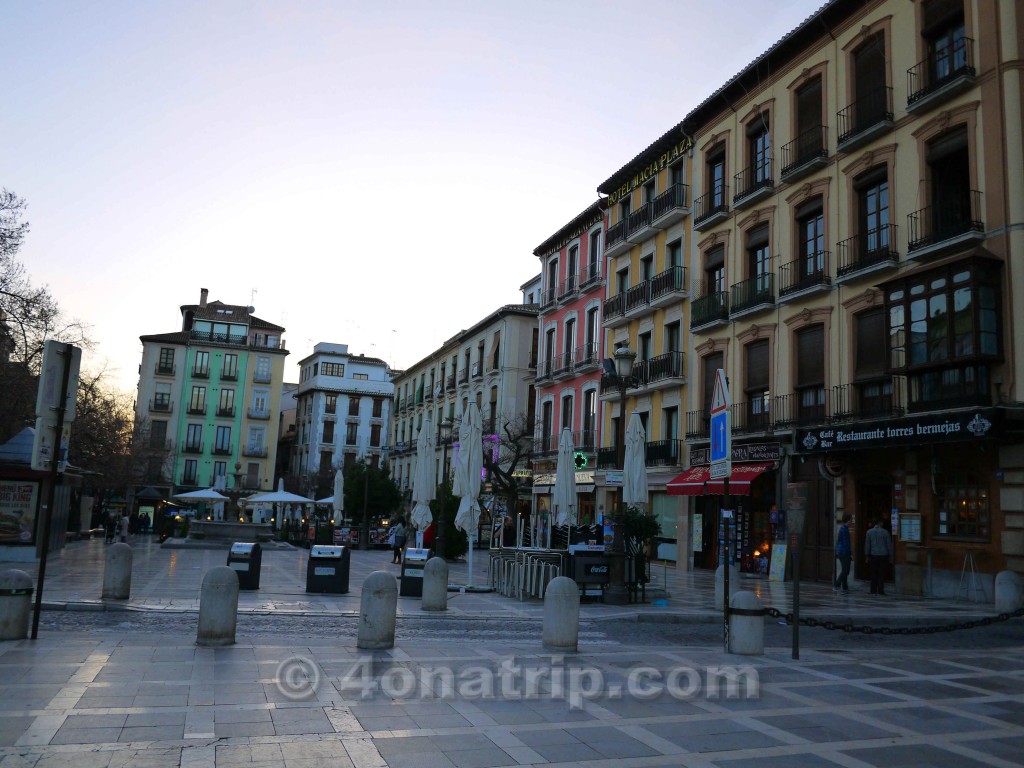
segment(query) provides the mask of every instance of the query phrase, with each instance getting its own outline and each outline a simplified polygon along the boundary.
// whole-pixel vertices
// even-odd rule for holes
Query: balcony
[[[794,182],[815,171],[826,166],[828,162],[827,126],[819,125],[801,133],[797,138],[782,147],[782,165],[780,180],[789,183]]]
[[[734,208],[741,209],[754,204],[772,193],[774,189],[774,180],[771,174],[772,162],[771,157],[765,157],[736,174],[734,178],[736,192],[733,199]]]
[[[909,236],[908,247],[908,258],[920,259],[935,257],[985,239],[984,225],[980,218],[981,206],[981,192],[976,190],[969,190],[938,203],[908,215]]]
[[[583,265],[579,279],[579,287],[581,291],[585,291],[590,288],[598,286],[603,284],[603,277],[601,261],[594,262]]]
[[[987,364],[966,364],[961,360],[948,361],[941,367],[907,372],[907,412],[917,413],[973,407],[988,407],[992,406],[990,369]]]
[[[249,342],[247,335],[241,335],[191,330],[189,338],[194,341],[211,344],[223,344],[235,346],[247,346]]]
[[[775,396],[772,406],[775,429],[786,429],[794,427],[806,427],[817,426],[828,423],[830,418],[832,393],[823,386],[814,386],[796,388],[795,394]]]
[[[253,383],[266,384],[270,384],[272,380],[271,372],[264,372],[254,371],[253,378]]]
[[[883,418],[899,418],[907,412],[906,393],[906,377],[885,375],[874,379],[834,386],[832,395],[834,408],[832,418],[833,422],[863,420],[873,420]]]
[[[548,287],[550,288],[542,290],[540,300],[540,311],[543,312],[549,311],[555,307],[557,296],[557,290],[555,286]]]
[[[167,413],[173,412],[173,403],[168,399],[155,398],[157,399],[149,401],[149,410],[152,412]]]
[[[191,374],[193,378],[202,379],[209,379],[209,367],[193,367]]]
[[[445,391],[455,391],[456,387],[456,376],[454,372],[447,377],[445,385]]]
[[[806,255],[797,260],[781,266],[779,270],[779,301],[790,301],[814,293],[830,290],[832,285],[830,266],[831,253],[827,251],[820,251],[816,253]]]
[[[259,409],[250,407],[247,412],[248,418],[255,420],[270,420],[270,413],[268,409],[259,408]],[[325,419],[332,420],[336,417],[333,412],[329,412],[325,414]]]
[[[729,314],[733,319],[767,309],[773,308],[775,304],[774,283],[774,274],[769,272],[748,279],[735,284],[730,289],[730,303]]]
[[[624,252],[628,251],[632,244],[626,239],[628,218],[626,218],[609,227],[606,233],[605,253],[607,257],[614,257],[619,255]]]
[[[849,152],[894,129],[893,110],[893,88],[884,86],[870,92],[837,113],[838,127],[839,131],[837,149],[843,152]]]
[[[574,355],[574,371],[579,374],[600,369],[602,362],[599,355],[599,342],[590,342],[576,348]]]
[[[770,432],[772,428],[770,402],[766,392],[764,397],[746,402],[734,403],[730,406],[730,418],[732,431],[736,434],[759,432]]]
[[[691,300],[690,304],[691,314],[691,332],[698,329],[707,330],[727,323],[729,318],[729,307],[728,294],[724,291],[717,291]]]
[[[574,447],[579,451],[590,454],[594,453],[596,446],[596,432],[592,429],[587,429],[580,431],[573,432]]]
[[[206,407],[205,403],[190,403],[187,409],[187,413],[191,415],[206,415]]]
[[[627,225],[626,237],[632,245],[639,243],[646,239],[654,233],[651,223],[651,218],[652,206],[651,202],[647,202],[634,211],[630,212],[626,219]]]
[[[649,282],[645,280],[626,290],[626,317],[639,314],[646,309],[649,303]]]
[[[156,363],[154,370],[154,374],[158,376],[174,376],[176,372],[176,368],[174,364],[166,364]]]
[[[952,45],[932,52],[929,57],[908,70],[908,94],[907,111],[912,114],[917,114],[945,102],[974,85],[976,72],[973,61],[974,39],[963,37],[953,41]]]
[[[601,389],[600,398],[608,401],[619,398],[620,389],[619,386],[620,380],[618,376],[614,374],[603,373],[600,382]],[[627,390],[634,390],[645,385],[645,373],[644,362],[636,362],[633,367],[632,374],[627,384]]]
[[[182,444],[181,451],[184,454],[203,454],[203,442],[187,442]]]
[[[596,460],[598,469],[612,469],[619,468],[618,461],[618,452],[616,447],[603,447],[597,450],[597,458]]]
[[[572,352],[566,352],[556,355],[554,358],[552,368],[552,377],[555,379],[565,378],[571,375],[573,371],[572,362]]]
[[[463,369],[458,376],[458,385],[463,386],[468,385],[469,381],[469,369]]]
[[[571,275],[559,284],[558,299],[559,303],[571,300],[578,295],[578,284],[576,275]]]
[[[484,366],[482,361],[477,361],[479,362],[473,364],[472,371],[472,377],[474,380],[482,378],[484,374]]]
[[[222,418],[233,418],[235,414],[235,406],[219,406],[216,412],[216,416]]]
[[[545,360],[539,362],[537,366],[536,381],[538,384],[552,378],[554,358]]]
[[[659,467],[672,466],[679,467],[683,466],[684,446],[683,440],[674,439],[650,441],[645,444],[645,467]]]
[[[651,389],[659,389],[679,385],[685,382],[686,375],[685,360],[685,354],[681,351],[671,351],[651,358],[639,364],[640,372],[640,383]]]
[[[888,224],[868,232],[865,236],[856,235],[838,243],[838,258],[836,282],[840,283],[855,277],[862,277],[897,267],[899,262],[899,256],[895,249],[897,230],[896,225]]]
[[[602,324],[608,328],[613,328],[625,324],[626,292],[620,292],[604,301],[602,309]]]
[[[266,458],[268,453],[267,447],[260,445],[246,445],[242,452],[244,457],[261,458]]]
[[[723,185],[716,189],[696,199],[694,203],[694,215],[693,226],[696,231],[703,231],[708,229],[726,219],[729,214],[729,208],[727,202],[729,190],[727,186]]]
[[[215,446],[213,450],[213,455],[233,455],[234,451],[232,446],[228,445],[222,445],[218,446]]]
[[[182,474],[180,486],[195,486],[197,482],[197,473],[185,471]],[[179,488],[178,490],[180,493],[183,489]]]
[[[223,381],[231,381],[233,382],[238,380],[238,374],[237,369],[233,369],[229,370],[221,371],[220,378]]]
[[[681,266],[674,266],[652,277],[650,281],[650,289],[649,302],[652,308],[659,308],[688,297],[689,291],[686,282],[686,275],[685,268]]]
[[[557,455],[558,449],[559,436],[551,435],[539,436],[534,439],[533,453],[534,457],[543,458]]]
[[[686,440],[706,440],[710,439],[710,416],[708,410],[694,410],[686,413]]]
[[[688,206],[688,187],[684,184],[674,184],[651,201],[651,218],[652,226],[660,230],[666,229],[690,214],[690,210]]]

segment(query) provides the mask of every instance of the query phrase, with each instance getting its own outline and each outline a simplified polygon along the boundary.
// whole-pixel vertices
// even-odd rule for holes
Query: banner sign
[[[9,480],[0,480],[0,544],[31,544],[34,540],[39,484],[32,482]]]
[[[755,443],[741,444],[733,443],[731,453],[733,462],[761,462],[780,461],[782,452],[780,443]],[[703,447],[690,449],[690,466],[705,465],[710,464],[710,447]]]
[[[931,413],[913,417],[886,420],[878,423],[862,422],[841,427],[832,426],[806,430],[797,430],[794,449],[798,452],[809,452],[839,450],[853,450],[862,448],[887,447],[966,441],[971,441],[994,436],[995,409],[981,409],[962,413]]]

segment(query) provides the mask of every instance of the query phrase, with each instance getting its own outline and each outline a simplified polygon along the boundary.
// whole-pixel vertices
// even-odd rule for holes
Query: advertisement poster
[[[30,544],[34,539],[37,504],[38,484],[32,482],[12,480],[0,480],[0,544],[21,543]]]

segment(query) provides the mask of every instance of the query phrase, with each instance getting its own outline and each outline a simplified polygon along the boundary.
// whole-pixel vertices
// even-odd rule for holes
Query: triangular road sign
[[[731,403],[725,373],[723,369],[717,369],[716,373],[715,386],[711,403],[710,412],[713,414],[727,409]]]

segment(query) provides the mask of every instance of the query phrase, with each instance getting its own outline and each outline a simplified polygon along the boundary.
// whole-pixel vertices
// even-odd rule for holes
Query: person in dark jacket
[[[871,586],[870,590],[871,594],[885,595],[884,586],[888,564],[893,554],[893,547],[891,534],[884,526],[885,518],[879,518],[874,527],[866,533],[865,552],[869,559],[870,580]]]
[[[837,535],[835,547],[835,554],[840,564],[840,569],[834,583],[834,589],[838,591],[849,592],[848,579],[851,564],[852,554],[851,538],[848,524],[852,519],[852,515],[844,513]]]

